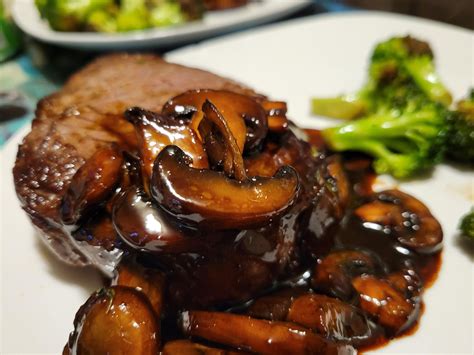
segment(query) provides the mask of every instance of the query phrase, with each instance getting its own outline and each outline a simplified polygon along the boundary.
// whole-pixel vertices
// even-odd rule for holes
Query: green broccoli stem
[[[447,107],[452,103],[452,97],[450,93],[442,82],[435,69],[432,58],[428,56],[414,56],[416,57],[411,57],[404,60],[404,66],[409,74],[424,93],[432,100],[440,103]]]
[[[339,119],[350,120],[361,117],[367,112],[367,105],[363,100],[359,99],[352,95],[342,95],[342,96],[327,98],[312,98],[311,103],[311,110],[312,114],[335,118]]]
[[[378,174],[388,173],[397,178],[407,178],[419,171],[433,165],[438,161],[441,154],[441,148],[438,152],[437,145],[443,136],[444,120],[432,107],[423,111],[404,114],[398,117],[391,115],[374,115],[363,118],[356,121],[323,130],[322,135],[329,147],[336,151],[359,151],[374,157],[374,169]]]

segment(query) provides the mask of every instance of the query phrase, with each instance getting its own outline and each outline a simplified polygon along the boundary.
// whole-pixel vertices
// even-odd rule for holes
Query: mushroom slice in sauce
[[[374,201],[364,204],[355,210],[355,214],[365,222],[372,224],[376,224],[386,228],[396,237],[399,243],[408,248],[420,253],[427,254],[431,254],[439,251],[442,246],[443,234],[441,226],[425,205],[414,197],[397,190],[388,190],[375,194]]]
[[[397,289],[387,280],[377,278],[371,275],[364,275],[353,279],[352,283],[359,296],[360,307],[374,318],[384,327],[394,334],[400,333],[413,325],[418,317],[419,311],[419,303],[407,299],[404,294]]]
[[[381,328],[377,326],[372,322],[368,320],[363,311],[351,305],[341,301],[335,298],[331,298],[323,295],[309,293],[296,298],[292,303],[288,313],[287,320],[301,325],[313,330],[327,338],[340,342],[351,344],[357,347],[360,346],[373,343],[377,338],[381,336]]]
[[[204,168],[208,167],[207,156],[199,140],[191,129],[182,121],[178,120],[136,107],[128,109],[125,113],[125,118],[134,125],[138,142],[138,149],[141,160],[143,176],[146,179],[151,177],[152,170],[154,161],[161,150],[168,145],[177,145],[193,158],[193,166],[199,168]],[[147,184],[145,182],[145,189]]]
[[[97,151],[94,155],[88,159],[82,167],[78,169],[66,191],[63,197],[60,211],[62,220],[66,224],[74,224],[82,217],[85,212],[93,206],[104,202],[107,196],[111,194],[120,181],[120,174],[123,158],[119,150],[113,146],[109,146]]]
[[[161,352],[162,355],[221,355],[225,355],[250,354],[246,352],[228,350],[220,349],[203,345],[198,343],[187,340],[173,340],[166,343],[163,348]]]
[[[332,252],[317,263],[312,280],[312,287],[316,290],[333,297],[336,297],[345,301],[350,301],[354,295],[352,283],[352,278],[364,274],[371,274],[375,272],[377,265],[370,255],[364,252],[355,250],[340,250]]]
[[[267,116],[262,106],[253,98],[249,96],[222,90],[195,90],[189,91],[175,97],[167,102],[164,106],[162,113],[176,117],[188,116],[201,110],[206,100],[211,101],[225,117],[241,151],[252,152],[258,149],[263,141],[267,134],[268,128]]]
[[[159,325],[156,319],[155,314],[148,300],[144,294],[130,287],[114,286],[95,292],[79,310],[74,321],[75,330],[70,337],[67,347],[71,355],[80,354],[117,354],[156,355],[159,351]]]
[[[321,336],[304,327],[295,324],[283,322],[275,322],[256,319],[246,316],[227,313],[199,311],[189,311],[182,314],[181,322],[184,333],[190,336],[195,337],[241,349],[263,354],[323,354],[327,355],[334,354],[355,354],[352,346],[340,346],[325,339]]]
[[[202,119],[197,126],[197,128],[202,140],[212,167],[217,167],[222,166],[227,175],[241,181],[245,180],[247,177],[243,160],[242,153],[235,138],[234,134],[228,124],[227,120],[213,103],[206,100],[203,105],[202,109],[204,114]]]
[[[165,281],[164,274],[158,270],[143,267],[137,263],[130,261],[126,262],[122,261],[116,271],[116,276],[112,283],[113,285],[131,287],[143,293],[148,299],[157,317],[160,318],[163,309]]]
[[[131,186],[125,191],[114,201],[114,205],[112,213],[112,219],[115,229],[121,238],[130,246],[136,249],[154,253],[179,253],[192,251],[196,249],[201,243],[200,239],[193,236],[194,231],[186,229],[178,225],[178,221],[173,221],[173,218],[161,209],[153,205],[152,201],[147,197],[145,193],[135,186]]]
[[[273,177],[258,177],[240,181],[228,178],[223,173],[205,169],[195,169],[190,166],[191,160],[182,150],[175,146],[169,146],[160,153],[155,162],[151,186],[152,195],[161,207],[181,220],[204,227],[215,229],[249,228],[263,225],[272,219],[280,215],[291,206],[297,196],[298,188],[298,176],[295,170],[288,166],[279,169]]]

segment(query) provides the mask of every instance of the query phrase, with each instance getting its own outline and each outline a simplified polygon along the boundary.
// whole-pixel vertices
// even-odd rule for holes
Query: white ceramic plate
[[[73,32],[61,32],[52,30],[46,21],[41,18],[33,0],[15,0],[12,11],[14,20],[24,32],[42,41],[68,47],[94,50],[152,48],[156,49],[160,47],[187,43],[224,32],[268,22],[288,15],[308,5],[312,0],[267,0],[251,1],[248,5],[238,8],[221,11],[214,11],[206,13],[203,19],[178,26],[165,28],[157,28],[116,34]]]
[[[319,127],[328,123],[309,116],[309,100],[312,95],[327,95],[356,89],[362,83],[369,54],[374,43],[393,35],[411,34],[429,41],[435,51],[440,74],[457,99],[474,83],[472,67],[474,42],[472,33],[466,30],[423,20],[380,13],[358,13],[318,16],[217,40],[172,53],[168,56],[170,60],[207,69],[237,79],[277,99],[288,100],[289,114],[302,126]],[[26,216],[19,207],[14,191],[11,172],[17,148],[24,131],[9,142],[1,153],[1,199],[2,283],[2,330],[3,340],[2,353],[59,353],[65,343],[77,309],[100,283],[98,275],[90,270],[80,270],[65,266],[52,257],[39,242]],[[445,234],[443,262],[437,282],[424,295],[426,309],[421,319],[419,330],[413,335],[396,340],[376,352],[386,354],[473,354],[473,254],[461,247],[456,231],[459,217],[469,209],[474,197],[473,173],[442,165],[437,167],[431,177],[400,184],[400,188],[425,202],[442,224]],[[384,184],[389,184],[391,179],[383,179]]]

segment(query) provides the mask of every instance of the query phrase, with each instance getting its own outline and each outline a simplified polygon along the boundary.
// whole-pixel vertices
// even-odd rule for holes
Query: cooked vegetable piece
[[[353,279],[352,283],[359,296],[360,307],[374,318],[380,324],[391,332],[395,334],[402,332],[412,326],[418,317],[419,311],[419,302],[414,303],[410,300],[405,298],[403,293],[399,291],[388,281],[383,279],[379,279],[371,275],[365,275]]]
[[[158,319],[162,315],[165,281],[165,277],[159,270],[146,268],[133,261],[123,261],[123,259],[116,271],[116,277],[113,282],[113,285],[131,287],[143,293],[148,299]]]
[[[154,162],[159,153],[167,146],[172,145],[176,145],[186,152],[187,155],[191,156],[193,167],[200,168],[208,168],[207,156],[202,145],[199,140],[190,128],[180,122],[168,117],[136,107],[128,109],[125,113],[126,119],[134,125],[138,141],[138,148],[142,166],[142,175],[145,180],[143,185],[146,191],[148,188],[148,182],[151,177]]]
[[[267,117],[263,108],[256,100],[249,96],[222,90],[191,90],[173,98],[166,103],[163,108],[162,113],[179,117],[188,116],[201,111],[206,100],[210,101],[223,116],[242,153],[245,145],[245,151],[254,151],[260,146],[267,133],[268,128]]]
[[[198,343],[192,342],[188,340],[174,340],[166,343],[162,350],[161,354],[164,355],[222,355],[226,355],[247,354],[239,351],[225,350],[216,348],[212,348]]]
[[[367,83],[356,94],[325,99],[313,98],[313,113],[346,119],[360,118],[359,120],[323,130],[323,136],[329,148],[338,151],[360,151],[373,157],[375,171],[379,174],[390,174],[397,178],[409,178],[434,166],[444,158],[446,149],[450,150],[448,140],[461,143],[465,141],[467,136],[453,138],[456,131],[453,127],[457,121],[448,108],[452,100],[449,92],[440,80],[435,70],[432,51],[427,43],[411,37],[396,37],[380,43],[376,47],[371,59]]]
[[[471,89],[469,95],[464,99],[458,102],[456,110],[448,115],[449,128],[447,134],[446,153],[448,159],[467,164],[472,168],[474,167],[474,89]]]
[[[195,169],[190,167],[191,160],[182,150],[175,146],[167,146],[158,156],[155,162],[151,185],[152,194],[157,203],[168,212],[188,223],[214,229],[249,228],[263,225],[289,208],[295,200],[298,190],[298,176],[295,170],[288,166],[282,168],[271,178],[258,177],[249,179],[241,182],[227,177],[220,172],[204,169]]]
[[[423,203],[411,196],[398,190],[392,190],[388,190],[375,194],[373,202],[370,202],[359,207],[355,210],[355,214],[364,221],[381,225],[383,227],[388,228],[395,238],[404,246],[417,252],[425,254],[437,253],[442,248],[443,232],[441,226],[437,220]]]
[[[474,208],[471,208],[471,211],[462,217],[461,222],[459,227],[462,234],[463,235],[468,238],[472,240],[474,240]]]
[[[61,207],[61,216],[64,223],[69,224],[73,224],[77,222],[88,209],[99,204],[103,203],[107,196],[111,194],[120,181],[120,174],[123,161],[122,155],[117,148],[112,146],[99,150],[81,166],[74,176],[63,197]]]
[[[354,277],[365,274],[371,274],[375,273],[377,269],[377,265],[371,256],[364,252],[353,250],[341,250],[334,251],[322,259],[316,264],[314,273],[311,282],[312,287],[316,290],[333,297],[336,297],[345,301],[349,301],[354,297],[354,292],[351,281]]]
[[[74,321],[75,330],[71,335],[68,343],[68,347],[71,354],[123,354],[154,355],[158,354],[160,338],[159,326],[154,312],[148,300],[144,294],[130,287],[115,286],[95,292],[79,310]]]
[[[177,221],[173,222],[172,218],[157,206],[153,205],[152,201],[137,187],[132,186],[121,194],[121,196],[115,200],[112,216],[115,229],[121,238],[130,246],[138,250],[159,254],[164,253],[179,253],[196,251],[203,243],[202,239],[194,237],[195,231],[178,227]]]
[[[339,346],[331,342],[303,327],[289,323],[260,320],[245,316],[227,313],[196,311],[189,311],[182,314],[181,324],[185,334],[241,349],[263,354],[323,354],[327,355],[334,354],[354,354],[353,348],[349,346]]]
[[[428,104],[424,108],[414,112],[397,115],[392,112],[371,115],[349,123],[325,129],[322,133],[325,141],[332,150],[339,151],[355,150],[366,153],[374,157],[374,169],[379,174],[390,174],[397,178],[408,178],[437,164],[443,158],[446,127],[445,110],[438,105]]]
[[[382,335],[381,330],[377,325],[369,321],[365,315],[360,309],[339,300],[322,295],[309,293],[296,298],[292,303],[288,313],[287,320],[304,326],[334,341],[351,344],[357,347],[373,343]]]

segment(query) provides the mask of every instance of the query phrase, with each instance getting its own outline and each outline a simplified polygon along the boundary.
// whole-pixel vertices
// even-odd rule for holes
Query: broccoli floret
[[[459,228],[463,236],[470,238],[468,239],[474,240],[474,207],[472,207],[470,212],[463,216],[460,223]]]
[[[96,10],[106,8],[104,7],[113,6],[114,0],[36,0],[36,4],[40,12],[41,16],[45,18],[53,29],[60,31],[80,31],[84,29],[85,21],[89,15]]]
[[[86,21],[86,29],[91,31],[102,32],[113,33],[117,31],[117,24],[115,16],[112,11],[109,11],[100,9],[92,12],[88,17]]]
[[[397,178],[407,178],[418,172],[431,167],[441,160],[443,153],[445,126],[444,109],[438,104],[433,104],[412,112],[406,111],[400,114],[395,111],[389,111],[383,114],[376,114],[345,124],[323,130],[322,133],[326,143],[332,150],[339,151],[354,150],[366,153],[374,157],[374,169],[378,174],[387,173]]]
[[[446,154],[449,159],[463,163],[474,164],[474,89],[471,89],[467,98],[458,102],[456,111],[452,112],[447,116],[449,127],[446,144]]]
[[[36,5],[42,17],[48,21],[53,29],[61,31],[89,31],[112,32],[138,30],[154,27],[169,26],[202,17],[203,7],[201,0],[35,0]]]
[[[168,2],[163,4],[152,9],[150,15],[150,20],[152,25],[156,27],[162,27],[180,24],[186,21],[185,15],[182,11],[181,7],[178,3]]]
[[[471,111],[471,103],[464,102],[462,107],[455,116],[448,108],[451,101],[451,95],[441,82],[434,68],[432,51],[427,43],[410,37],[396,37],[380,43],[376,46],[371,58],[367,83],[353,96],[346,96],[330,99],[313,99],[313,112],[334,117],[359,120],[322,131],[323,135],[329,147],[336,151],[354,150],[364,152],[374,157],[374,167],[377,173],[388,173],[398,178],[406,178],[433,166],[443,158],[447,149],[455,150],[454,154],[465,155],[474,149],[474,136],[465,132],[472,132],[471,120],[466,120],[461,112]],[[453,140],[449,149],[448,140]]]
[[[375,48],[371,58],[367,83],[355,94],[339,96],[334,98],[312,98],[312,110],[314,114],[344,119],[352,119],[375,113],[384,112],[394,109],[403,110],[408,106],[412,109],[416,107],[423,107],[426,101],[436,101],[447,107],[451,102],[451,96],[449,92],[440,80],[438,75],[435,71],[432,52],[428,44],[410,37],[396,37],[380,43]]]
[[[403,38],[399,37],[390,39],[377,45],[372,56],[371,65],[371,70],[373,70],[374,66],[379,67],[378,72],[384,74],[378,78],[375,74],[371,72],[372,79],[379,83],[386,78],[386,67],[390,68],[391,72],[397,72],[392,76],[396,76],[399,80],[404,78],[411,79],[429,99],[447,106],[451,104],[452,98],[450,93],[441,81],[435,69],[433,53],[428,43],[421,41],[409,36]]]

